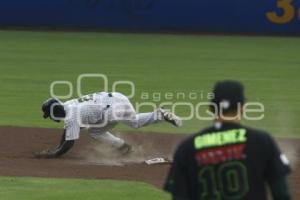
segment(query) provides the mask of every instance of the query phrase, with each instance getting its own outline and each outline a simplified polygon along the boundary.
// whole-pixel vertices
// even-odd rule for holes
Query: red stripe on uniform
[[[230,160],[240,160],[244,159],[244,154],[245,144],[234,144],[236,145],[231,145],[220,147],[212,148],[204,150],[202,150],[196,153],[196,158],[198,165],[203,165],[216,164]]]

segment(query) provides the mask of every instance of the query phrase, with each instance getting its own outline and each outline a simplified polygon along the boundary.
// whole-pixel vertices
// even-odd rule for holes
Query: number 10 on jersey
[[[237,161],[233,161],[235,162],[223,163],[216,171],[214,166],[209,166],[205,167],[200,170],[198,175],[198,179],[201,185],[202,185],[201,200],[209,200],[213,199],[217,200],[226,199],[230,199],[235,200],[243,198],[249,190],[247,170],[243,163]]]

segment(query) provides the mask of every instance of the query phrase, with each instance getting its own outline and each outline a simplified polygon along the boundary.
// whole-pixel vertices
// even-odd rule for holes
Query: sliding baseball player
[[[111,131],[119,122],[123,123],[133,128],[140,128],[152,124],[165,121],[170,123],[177,127],[181,126],[182,122],[180,118],[174,114],[161,108],[149,113],[136,113],[136,112],[129,100],[125,95],[115,92],[112,93],[102,92],[87,95],[77,99],[73,99],[64,103],[63,103],[53,97],[45,101],[42,106],[43,116],[57,122],[64,121],[64,132],[60,144],[55,148],[33,153],[36,158],[56,158],[66,153],[73,147],[75,140],[79,139],[81,128],[87,128],[89,135],[96,140],[107,143],[118,150],[122,154],[128,154],[132,149],[131,145],[127,144],[124,140],[113,135]]]

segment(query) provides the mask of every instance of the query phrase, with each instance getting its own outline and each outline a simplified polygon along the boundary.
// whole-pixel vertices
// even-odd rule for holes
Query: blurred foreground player
[[[181,126],[181,119],[174,114],[162,108],[159,108],[153,112],[145,113],[137,113],[128,98],[123,94],[115,92],[111,93],[103,92],[99,92],[84,96],[80,98],[71,100],[63,103],[56,99],[51,98],[44,102],[42,106],[43,116],[57,122],[64,121],[64,131],[60,143],[56,148],[44,150],[39,152],[35,152],[34,155],[37,158],[56,158],[68,152],[73,146],[75,140],[79,139],[80,129],[85,127],[91,137],[97,140],[111,145],[123,155],[131,151],[131,145],[127,144],[124,140],[113,135],[110,131],[120,122],[121,122],[134,128],[138,128],[160,122],[168,122],[176,126]]]
[[[167,178],[164,189],[172,194],[173,200],[267,200],[266,183],[269,186],[274,200],[291,200],[288,188],[287,180],[287,176],[290,171],[288,161],[285,155],[281,153],[275,142],[269,134],[259,130],[240,125],[240,119],[243,112],[243,106],[245,102],[243,87],[239,82],[231,81],[224,81],[216,84],[214,89],[215,97],[212,101],[210,109],[213,113],[217,113],[214,126],[205,129],[183,142],[178,148],[175,154],[174,160]]]

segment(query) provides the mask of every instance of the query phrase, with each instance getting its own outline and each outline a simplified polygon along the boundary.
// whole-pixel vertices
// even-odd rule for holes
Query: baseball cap
[[[230,111],[234,111],[238,109],[239,104],[243,105],[245,103],[244,88],[244,87],[241,82],[232,80],[225,80],[216,83],[213,90],[214,96],[214,97],[211,102],[215,103],[216,106],[219,112],[222,108],[222,112],[225,113]]]

